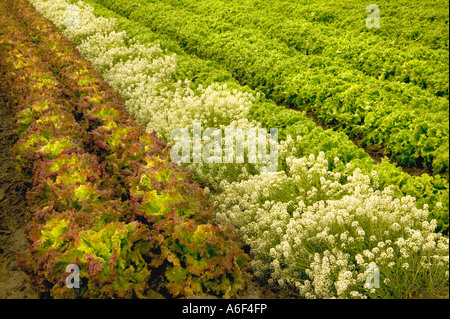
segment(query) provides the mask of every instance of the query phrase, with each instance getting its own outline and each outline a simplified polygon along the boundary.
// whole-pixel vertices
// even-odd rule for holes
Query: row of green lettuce
[[[79,48],[87,58],[93,59],[96,54],[100,57],[93,62],[97,69],[103,74],[109,73],[108,82],[114,83],[123,96],[128,98],[127,107],[136,116],[139,121],[148,126],[149,131],[155,130],[168,142],[174,128],[192,127],[192,119],[201,120],[204,128],[231,124],[245,126],[245,119],[258,122],[265,128],[279,128],[279,140],[285,140],[289,136],[293,136],[291,152],[298,157],[317,155],[324,150],[331,171],[343,171],[342,166],[334,166],[334,160],[337,156],[344,165],[350,163],[367,174],[376,169],[380,177],[380,187],[394,186],[396,197],[410,195],[417,198],[418,208],[426,204],[430,207],[431,217],[438,219],[438,226],[441,231],[448,232],[448,182],[438,176],[411,176],[386,160],[376,164],[364,151],[360,149],[341,132],[325,130],[318,126],[302,112],[287,109],[264,98],[255,98],[249,102],[250,106],[242,106],[238,94],[232,102],[227,102],[223,95],[219,97],[219,101],[205,103],[205,92],[211,94],[210,90],[204,89],[219,83],[223,92],[231,92],[235,90],[257,96],[258,94],[248,88],[242,86],[221,66],[213,62],[195,57],[184,53],[177,43],[157,34],[135,22],[124,18],[93,2],[89,2],[94,5],[99,15],[117,20],[117,30],[125,30],[129,36],[145,44],[158,45],[162,48],[156,53],[151,53],[156,57],[164,57],[167,53],[176,52],[176,61],[165,85],[172,91],[177,91],[173,84],[186,78],[194,80],[185,85],[193,91],[188,93],[200,96],[200,101],[191,101],[189,97],[187,102],[177,99],[170,107],[142,98],[145,94],[142,90],[131,94],[127,84],[120,76],[116,79],[115,74],[122,75],[126,73],[126,65],[121,64],[122,69],[112,69],[107,61],[113,58],[115,53],[122,52],[116,61],[134,58],[128,54],[137,50],[124,50],[121,46],[128,41],[117,42],[118,48],[114,48],[111,42],[107,44],[93,41]],[[231,182],[240,180],[244,176],[241,165],[216,165],[200,167],[191,164],[192,170],[207,184],[217,189],[222,178]],[[81,33],[80,38],[71,37],[78,45],[86,36]],[[443,209],[435,209],[438,202],[443,203]],[[255,172],[254,168],[246,166],[246,170]],[[140,82],[142,79],[138,75],[134,81]],[[145,107],[152,108],[152,112],[146,111]],[[135,88],[143,85],[134,83]],[[212,91],[217,92],[217,84]],[[204,116],[211,113],[215,116]],[[64,27],[64,17],[61,22]],[[141,72],[149,71],[144,68]],[[218,106],[224,104],[223,109]],[[284,165],[281,158],[280,165]],[[97,50],[103,50],[101,54]]]
[[[9,89],[7,95],[16,117],[18,141],[13,150],[18,159],[18,163],[33,186],[26,194],[32,219],[26,231],[29,244],[27,251],[19,254],[19,264],[41,291],[55,298],[146,298],[151,288],[176,297],[208,292],[225,297],[232,297],[245,286],[243,270],[248,258],[235,242],[236,231],[230,225],[211,223],[213,207],[197,183],[192,182],[190,173],[170,161],[170,149],[153,134],[147,134],[144,128],[127,115],[122,101],[50,22],[44,18],[26,1],[1,1],[0,35],[2,78]]]
[[[430,214],[427,207],[417,208],[415,198],[395,193],[395,187],[380,186],[380,181],[387,177],[381,166],[372,166],[373,171],[363,174],[356,161],[345,163],[337,157],[328,160],[326,153],[319,151],[306,157],[295,156],[304,138],[284,137],[278,148],[281,170],[271,174],[260,174],[259,169],[266,164],[262,159],[253,164],[193,163],[186,165],[202,183],[212,186],[208,193],[215,205],[215,217],[217,221],[229,222],[238,227],[241,240],[250,247],[252,268],[258,278],[308,298],[404,298],[421,293],[440,296],[448,289],[448,238],[436,232],[438,222],[434,219],[428,221]],[[125,19],[113,20],[106,9],[97,10],[94,16],[93,8],[80,2],[80,28],[67,28],[64,13],[68,4],[65,0],[46,1],[34,0],[34,4],[40,12],[49,17],[101,73],[105,80],[125,98],[127,109],[151,131],[155,130],[166,139],[170,141],[171,132],[179,127],[194,132],[192,120],[198,120],[204,127],[235,128],[260,128],[261,124],[251,118],[255,107],[274,104],[237,89],[237,84],[213,84],[206,87],[178,78],[180,61],[196,61],[194,57],[176,56],[147,40],[156,35]],[[380,287],[373,287],[370,281],[371,270],[380,270]],[[437,202],[435,209],[445,215],[448,210]],[[308,129],[309,125],[299,121],[295,129]],[[132,32],[146,34],[138,39],[128,37]],[[277,120],[277,113],[263,112],[265,116]],[[130,33],[120,30],[124,26],[130,27]],[[247,151],[251,146],[248,141],[245,147]],[[337,140],[329,139],[333,145]]]
[[[380,12],[380,28],[370,29],[366,27],[366,20],[370,13],[365,10],[367,3],[361,1],[341,2],[332,4],[328,1],[309,3],[299,3],[279,0],[261,1],[250,0],[242,1],[213,1],[171,0],[165,2],[177,7],[181,7],[199,15],[207,15],[216,20],[223,30],[238,27],[260,30],[272,39],[277,39],[307,55],[320,55],[330,57],[335,60],[343,60],[364,73],[373,77],[414,84],[438,96],[448,96],[448,13],[446,8],[448,4],[444,1],[436,1],[436,6],[425,5],[420,1],[408,1],[408,11],[403,7],[401,1],[389,2],[384,1],[376,2]],[[407,33],[418,33],[414,37]],[[397,26],[393,29],[392,24]]]
[[[387,1],[382,0],[376,3],[380,10],[380,27],[377,34],[384,39],[397,39],[397,43],[390,43],[394,46],[398,44],[407,44],[413,41],[429,47],[434,50],[444,49],[448,48],[448,35],[449,31],[446,27],[449,15],[446,11],[448,4],[441,0],[430,0],[425,7],[422,2],[405,0]],[[302,17],[309,21],[316,22],[342,29],[349,33],[354,32],[366,30],[365,18],[370,14],[364,10],[369,4],[359,1],[347,0],[343,1],[337,0],[304,3],[300,6],[287,0],[277,1],[270,1],[258,4],[284,13],[286,17]]]
[[[404,165],[417,165],[430,166],[435,174],[448,175],[449,151],[448,99],[436,96],[412,84],[379,80],[368,76],[350,67],[345,63],[326,56],[306,55],[291,48],[279,40],[268,38],[263,30],[223,27],[216,18],[193,13],[163,2],[136,1],[132,7],[127,1],[118,0],[114,1],[97,1],[110,9],[176,41],[189,53],[218,62],[227,68],[238,81],[262,92],[277,103],[284,103],[303,110],[312,111],[320,121],[343,131],[352,138],[362,136],[359,143],[363,146],[378,145],[384,147],[387,153]]]
[[[388,1],[382,0],[376,3],[380,10],[380,27],[375,34],[383,39],[397,38],[397,42],[390,44],[394,46],[411,43],[415,41],[434,50],[444,49],[448,48],[448,35],[449,31],[445,26],[448,18],[448,14],[445,9],[449,6],[446,2],[441,0],[431,0],[427,2],[428,6],[424,6],[422,2],[404,0]],[[351,0],[310,1],[301,3],[284,0],[269,0],[261,3],[255,0],[243,0],[255,10],[266,9],[273,13],[281,13],[288,19],[304,20],[311,22],[316,22],[325,28],[334,28],[343,30],[350,34],[365,31],[367,27],[365,22],[370,13],[365,11],[369,3]]]

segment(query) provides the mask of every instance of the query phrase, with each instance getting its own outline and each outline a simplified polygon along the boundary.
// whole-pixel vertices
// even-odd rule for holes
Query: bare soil
[[[11,151],[14,144],[17,138],[13,131],[13,114],[10,106],[5,101],[4,97],[5,89],[2,88],[3,82],[0,73],[0,299],[34,299],[39,298],[39,293],[27,280],[27,276],[18,266],[16,253],[26,250],[26,245],[24,230],[28,223],[27,204],[25,195],[28,188],[18,168],[15,164],[16,160]]]

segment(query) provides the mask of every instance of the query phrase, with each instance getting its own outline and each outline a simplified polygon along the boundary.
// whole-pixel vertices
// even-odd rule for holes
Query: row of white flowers
[[[215,196],[218,220],[230,222],[240,227],[243,240],[251,246],[254,257],[252,261],[257,277],[269,276],[269,281],[284,287],[297,290],[301,295],[311,298],[367,298],[402,298],[432,282],[443,288],[448,280],[448,239],[434,232],[437,222],[427,222],[428,210],[415,208],[415,199],[411,197],[394,199],[392,189],[374,190],[377,173],[373,171],[372,176],[365,176],[356,168],[345,184],[339,182],[340,175],[326,170],[328,165],[322,152],[317,158],[288,158],[288,173],[280,172],[276,176],[264,175],[252,176],[249,180],[231,184],[223,182],[224,193]],[[378,289],[365,286],[369,267],[373,262],[380,270],[381,283]]]
[[[36,8],[57,25],[62,31],[77,47],[84,57],[90,61],[108,83],[126,99],[127,110],[142,124],[146,126],[149,132],[154,131],[172,146],[176,142],[171,140],[171,133],[179,128],[187,129],[192,136],[194,132],[193,122],[198,120],[203,128],[216,128],[222,131],[240,129],[254,129],[257,133],[262,124],[247,119],[248,114],[254,100],[261,97],[236,90],[229,90],[226,85],[213,84],[205,88],[200,85],[195,87],[188,79],[181,81],[174,81],[177,63],[176,54],[167,55],[158,45],[144,45],[127,37],[126,32],[116,30],[115,20],[95,16],[92,7],[82,2],[78,3],[80,10],[78,28],[66,28],[68,2],[57,0],[55,1],[32,1]],[[233,165],[222,164],[194,163],[187,166],[203,181],[214,188],[218,188],[220,180],[239,181],[260,172],[262,166],[268,167],[267,160],[257,159],[256,163],[245,163]],[[248,155],[250,138],[245,140],[245,151]],[[210,141],[202,140],[203,147]],[[222,145],[226,144],[225,137],[222,138]],[[270,133],[265,138],[270,142]]]
[[[292,138],[279,145],[279,156],[286,159],[285,170],[272,174],[259,174],[259,166],[265,163],[223,164],[192,163],[187,165],[200,180],[215,190],[206,189],[215,204],[217,220],[231,223],[239,228],[243,242],[251,247],[253,269],[256,275],[282,287],[287,288],[309,298],[365,298],[370,297],[401,298],[419,290],[448,288],[449,251],[447,238],[435,233],[436,221],[427,222],[428,210],[415,208],[415,199],[410,197],[395,199],[390,188],[380,190],[377,184],[377,172],[368,177],[349,165],[346,182],[340,174],[329,171],[323,152],[318,157],[298,158],[290,156]],[[69,4],[64,0],[31,0],[36,8],[55,23],[102,75],[126,100],[126,108],[150,131],[154,130],[169,143],[173,129],[188,128],[192,133],[194,120],[199,120],[204,127],[227,128],[260,128],[261,124],[246,119],[251,105],[259,97],[215,84],[208,87],[194,86],[190,80],[176,81],[177,56],[163,51],[158,45],[142,44],[127,37],[126,32],[118,30],[114,20],[95,16],[92,7],[80,2],[80,28],[65,28],[65,10]],[[374,264],[380,268],[380,288],[367,287],[368,267]]]

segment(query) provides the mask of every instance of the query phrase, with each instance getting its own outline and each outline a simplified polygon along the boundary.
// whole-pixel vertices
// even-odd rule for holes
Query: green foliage
[[[242,271],[245,267],[248,258],[234,242],[236,235],[234,230],[231,226],[221,225],[217,226],[209,224],[196,225],[193,220],[186,221],[182,218],[174,216],[168,217],[153,226],[152,233],[152,246],[149,254],[152,258],[150,266],[164,270],[167,290],[174,296],[182,296],[193,295],[205,292],[228,298],[234,297],[238,291],[245,287],[245,276]]]
[[[294,66],[299,65],[279,56],[277,50],[283,46],[278,46],[265,57],[266,61],[259,61],[252,65],[257,66],[282,60],[287,64],[278,68],[275,63],[261,72],[245,73],[250,75],[250,80],[265,83],[260,89],[266,93],[271,91],[268,81],[279,81],[281,73],[290,76],[290,87],[294,90],[311,89],[317,100],[320,96],[324,102],[317,114],[328,121],[332,121],[337,115],[343,122],[358,119],[368,110],[360,97],[355,98],[354,93],[362,94],[366,98],[380,101],[371,103],[373,113],[365,115],[366,126],[371,128],[373,134],[367,134],[362,143],[366,145],[377,143],[377,139],[389,137],[397,141],[390,144],[397,155],[412,164],[416,160],[425,164],[426,158],[434,161],[435,172],[445,174],[431,178],[427,175],[413,176],[403,172],[401,168],[385,160],[377,164],[361,149],[352,142],[344,133],[320,128],[305,113],[279,106],[265,98],[256,99],[252,104],[248,118],[260,122],[263,127],[279,127],[279,140],[285,140],[289,134],[294,138],[295,156],[318,155],[320,151],[324,151],[331,170],[342,171],[332,165],[335,156],[345,164],[350,163],[369,175],[373,169],[378,171],[382,187],[394,184],[396,196],[412,195],[416,197],[418,207],[428,204],[433,216],[442,216],[443,221],[441,231],[448,232],[447,219],[448,212],[444,213],[434,205],[438,202],[444,203],[444,210],[448,210],[448,184],[445,172],[448,161],[446,135],[449,129],[444,125],[433,125],[437,121],[444,121],[447,116],[440,113],[448,111],[447,101],[434,98],[423,98],[428,94],[415,87],[400,83],[388,82],[381,88],[374,84],[374,79],[368,79],[370,85],[349,85],[348,81],[354,78],[349,72],[341,74],[340,63],[328,73],[313,75],[318,85],[311,88],[311,80],[306,73],[313,71],[303,69],[296,75]],[[123,1],[87,1],[95,7],[96,14],[117,20],[118,30],[125,30],[142,43],[153,44],[158,43],[162,49],[177,53],[177,81],[192,77],[194,89],[199,84],[204,86],[217,81],[221,84],[226,83],[230,88],[256,93],[246,87],[242,87],[233,77],[240,79],[225,62],[236,63],[242,68],[248,67],[241,58],[253,58],[256,52],[263,55],[261,50],[267,46],[259,40],[252,38],[252,45],[256,47],[251,54],[240,54],[238,48],[244,48],[250,45],[244,36],[229,45],[223,40],[229,40],[230,32],[223,33],[216,40],[207,38],[215,35],[215,25],[208,33],[202,29],[207,23],[207,17],[195,20],[187,12],[177,16],[176,22],[180,19],[194,23],[198,27],[203,38],[198,40],[198,45],[188,46],[190,37],[194,37],[196,32],[188,28],[178,28],[169,34],[164,32],[169,28],[164,19],[179,10],[168,5],[144,3],[149,8],[153,6],[165,7],[166,11],[131,10],[133,15],[127,18],[127,10]],[[215,62],[186,53],[203,48],[210,50],[218,47],[223,52],[212,52],[207,56]],[[210,165],[204,168],[220,179],[225,176],[219,165]],[[346,133],[360,135],[364,129],[359,124],[352,133],[346,128]],[[433,113],[426,106],[431,101],[436,102],[437,113]],[[402,103],[414,103],[412,109],[405,111]],[[393,96],[383,100],[376,90]],[[336,99],[330,101],[328,91],[334,92]],[[318,61],[318,65],[333,66],[337,63],[325,63]],[[341,108],[341,100],[349,105],[347,109]],[[408,132],[400,129],[406,125],[412,129]],[[186,33],[183,39],[176,37],[180,32]],[[298,99],[308,98],[305,94],[297,95]],[[298,82],[300,76],[304,76],[305,83]],[[282,83],[276,83],[276,87],[282,89]],[[353,105],[358,106],[358,113],[353,109]],[[415,152],[410,146],[414,145],[418,147]],[[200,0],[199,6],[208,5]],[[391,133],[389,128],[394,128],[395,134]],[[357,79],[366,79],[362,74]],[[296,140],[296,136],[301,136],[301,140]],[[201,171],[200,178],[206,175]],[[220,6],[217,2],[211,6]],[[255,6],[264,6],[261,2]],[[150,16],[156,18],[150,22]],[[437,209],[441,213],[433,213]]]
[[[63,118],[58,116],[60,113],[60,108],[53,105],[49,105],[47,101],[38,100],[28,104],[28,107],[20,111],[17,115],[17,127],[16,131],[19,136],[25,132],[29,127],[32,124],[37,120],[40,119],[41,121],[45,120],[45,116],[53,116],[53,120],[55,123],[61,120],[67,123],[68,119],[67,117]]]
[[[193,13],[181,7],[166,2],[141,0],[137,2],[140,6],[140,10],[130,10],[128,2],[121,0],[115,1],[97,1],[117,13],[175,40],[189,53],[218,62],[227,68],[237,80],[263,92],[269,97],[279,103],[285,102],[302,110],[312,110],[324,124],[336,124],[352,137],[362,133],[366,139],[362,142],[369,145],[383,145],[393,157],[406,165],[432,164],[435,173],[448,174],[448,163],[437,150],[442,145],[448,145],[448,100],[434,95],[410,84],[391,81],[386,82],[366,75],[331,56],[319,56],[300,53],[278,40],[269,38],[262,30],[244,28],[221,23],[216,17],[199,13]],[[436,137],[421,128],[429,122],[437,132]],[[411,141],[404,141],[405,136],[409,137]]]
[[[150,271],[144,256],[147,250],[149,231],[145,226],[137,222],[127,223],[117,222],[117,215],[104,209],[102,214],[98,209],[89,219],[87,211],[80,212],[72,211],[56,214],[44,224],[31,224],[32,235],[36,236],[34,243],[29,249],[27,253],[21,255],[20,263],[32,276],[33,281],[45,289],[51,284],[51,295],[55,298],[121,298],[142,297],[148,286]],[[66,267],[70,264],[75,264],[79,266],[80,288],[70,289],[66,287]],[[81,220],[86,223],[81,227],[76,221]]]
[[[45,118],[39,122],[35,121],[21,137],[19,141],[15,146],[14,151],[18,156],[18,160],[21,161],[23,166],[29,165],[29,161],[41,158],[46,159],[52,159],[60,155],[65,151],[68,151],[72,149],[79,149],[81,145],[80,141],[82,136],[76,131],[79,131],[78,124],[71,121],[65,123],[63,122],[54,123],[54,119]]]
[[[230,24],[157,1],[139,1],[144,9],[161,10],[133,10],[123,1],[111,1],[106,4],[131,20],[121,18],[121,24],[130,28],[143,39],[161,41],[163,49],[171,48],[182,53],[181,47],[202,57],[212,57],[216,64],[181,54],[182,70],[172,71],[177,64],[147,69],[145,63],[134,63],[138,75],[168,77],[151,88],[157,91],[162,101],[185,84],[173,82],[186,74],[199,75],[193,83],[183,82],[190,88],[189,97],[204,91],[195,85],[212,80],[207,73],[217,69],[218,78],[231,83],[230,88],[241,88],[231,75],[279,102],[288,102],[315,112],[319,119],[340,129],[341,133],[317,128],[305,114],[284,109],[263,98],[254,101],[249,119],[266,123],[276,123],[285,129],[281,134],[287,143],[282,164],[284,171],[293,174],[286,186],[292,193],[278,187],[275,175],[265,179],[260,174],[247,179],[261,182],[257,190],[244,181],[234,184],[235,196],[224,193],[218,204],[222,214],[234,218],[258,218],[257,222],[240,225],[246,241],[250,238],[253,252],[263,256],[262,269],[272,268],[280,285],[291,284],[299,278],[297,262],[307,275],[326,269],[330,251],[322,251],[339,233],[341,225],[332,224],[335,234],[323,240],[323,232],[316,234],[318,244],[311,252],[308,232],[314,233],[329,222],[332,214],[361,217],[361,213],[368,213],[363,229],[356,229],[365,244],[364,234],[375,230],[378,236],[389,227],[392,210],[385,205],[391,201],[401,216],[407,210],[405,229],[409,236],[414,230],[409,229],[408,218],[417,213],[426,238],[437,238],[442,235],[431,234],[437,224],[424,221],[428,217],[439,216],[442,227],[448,227],[448,210],[436,202],[441,201],[448,206],[448,183],[438,176],[411,177],[385,160],[376,166],[369,156],[354,146],[347,136],[363,135],[362,145],[383,144],[407,163],[436,161],[435,171],[445,172],[445,157],[438,158],[436,147],[445,150],[445,120],[441,120],[448,112],[445,101],[412,85],[367,78],[364,73],[348,69],[344,63],[331,58],[305,56],[251,28],[238,30]],[[120,172],[114,182],[122,186],[122,200],[129,199],[135,218],[149,224],[151,248],[148,253],[150,264],[164,274],[169,292],[177,297],[205,291],[228,297],[233,296],[243,283],[237,264],[243,264],[242,251],[224,240],[217,228],[197,219],[205,210],[187,205],[190,201],[198,205],[201,193],[196,184],[185,183],[184,174],[172,169],[163,156],[139,155],[139,149],[159,148],[138,143],[132,138],[133,128],[115,119],[115,114],[108,112],[84,116],[100,104],[102,96],[95,93],[102,85],[87,69],[73,71],[81,65],[75,63],[62,71],[63,81],[74,80],[69,86],[77,95],[79,111],[89,132],[94,151],[108,172]],[[349,256],[356,258],[353,246],[348,256],[343,246],[344,254],[332,251],[339,263],[325,284],[336,282],[336,289],[316,289],[317,296],[328,296],[330,292],[346,297],[348,269],[339,269]],[[288,156],[322,152],[323,167],[318,175],[306,170],[302,174],[288,168]],[[99,32],[111,31],[114,27],[112,22],[100,18],[97,24],[78,31],[65,31],[76,44]],[[101,247],[90,264],[95,270],[111,256],[109,247]],[[290,253],[288,245],[296,247],[312,262],[312,253],[317,252],[308,274],[302,260]],[[367,188],[373,177],[378,175],[376,185],[395,184],[394,191],[379,193]],[[351,177],[352,165],[364,172],[379,171],[361,179],[368,194],[362,196],[357,174]],[[339,20],[330,10],[310,19],[318,23],[331,24]],[[64,223],[46,230],[46,243],[54,242],[65,228]],[[207,118],[204,122],[225,125],[236,119],[231,111],[221,118]],[[117,84],[129,88],[139,83],[139,77],[127,84],[118,73],[110,77]],[[339,200],[331,185],[339,186],[356,196]],[[281,242],[286,223],[299,219],[305,227],[292,227]],[[310,214],[304,216],[300,201],[292,201],[292,195],[305,198]],[[94,63],[107,69],[109,57],[120,57],[108,51],[107,59]],[[138,109],[140,119],[151,124],[150,114]],[[176,41],[168,41],[142,26],[146,25]],[[104,284],[114,297],[128,294]],[[409,198],[398,200],[405,192],[419,197],[418,203]],[[443,264],[448,253],[441,244],[439,257]],[[199,114],[192,108],[178,115],[187,117]],[[430,216],[427,209],[417,210],[422,202],[433,206]],[[448,274],[439,269],[439,281],[448,280]],[[92,231],[86,238],[98,244],[99,240]],[[372,227],[381,217],[386,218],[380,228]],[[405,278],[409,278],[419,264],[411,262],[412,269]],[[420,273],[419,285],[428,277],[425,271]],[[299,240],[289,234],[296,231],[304,237]],[[302,168],[302,160],[297,158],[290,161]],[[371,198],[380,204],[380,209],[373,209]],[[314,288],[326,287],[318,278]],[[158,63],[165,64],[164,56],[157,55]],[[277,256],[281,263],[267,263]],[[96,295],[96,281],[92,282],[93,295]],[[290,140],[289,136],[301,135],[300,139]],[[197,220],[185,222],[183,215]],[[330,179],[320,177],[324,170]],[[378,219],[372,219],[374,212],[379,212]],[[332,158],[342,156],[343,163]],[[127,156],[137,161],[127,163]],[[121,71],[121,63],[113,59]],[[129,49],[124,39],[124,51]],[[226,207],[227,199],[233,206]],[[349,271],[355,270],[350,262]],[[242,260],[235,264],[229,260]],[[245,92],[255,93],[246,87]],[[230,257],[218,259],[217,255]],[[91,100],[89,94],[97,94]],[[315,224],[309,221],[320,220]]]
[[[192,218],[197,221],[206,221],[211,219],[213,209],[212,204],[208,201],[201,188],[196,184],[189,182],[190,174],[171,162],[156,157],[149,157],[144,159],[146,163],[130,177],[126,179],[126,183],[129,187],[131,204],[137,216],[142,216],[150,223],[157,221],[164,217],[168,212],[174,212],[179,216],[187,218]]]
[[[216,23],[221,25],[221,30],[230,30],[240,27],[261,31],[272,40],[278,40],[299,52],[305,54],[332,57],[335,63],[346,64],[363,72],[371,77],[414,84],[439,96],[443,95],[448,96],[448,51],[448,16],[445,1],[433,1],[433,5],[423,6],[420,1],[409,1],[407,10],[402,1],[390,2],[380,0],[377,4],[381,11],[382,28],[375,30],[367,30],[364,21],[370,15],[363,10],[367,4],[356,1],[348,1],[344,4],[340,1],[317,1],[309,3],[295,3],[286,1],[272,0],[262,2],[255,0],[220,0],[213,3],[205,0],[198,1],[186,0],[170,0],[164,2],[200,15],[208,11],[208,16],[216,19]],[[408,36],[415,33],[414,41]]]
[[[148,248],[148,229],[138,222],[128,224],[117,222],[108,224],[100,230],[88,230],[79,233],[72,249],[68,250],[65,257],[60,263],[77,263],[80,267],[80,279],[87,281],[87,285],[79,288],[82,297],[91,298],[123,298],[142,297],[148,286],[150,271],[144,256]],[[67,293],[71,295],[74,291],[57,285],[52,290],[52,294],[56,297],[65,297]]]
[[[59,209],[64,210],[72,208],[80,209],[83,203],[100,203],[111,198],[107,175],[102,174],[98,161],[95,157],[85,154],[80,154],[74,153],[70,155],[63,155],[55,160],[44,162],[38,167],[34,176],[34,183],[33,187],[28,194],[28,199],[37,207],[47,206],[52,204]]]

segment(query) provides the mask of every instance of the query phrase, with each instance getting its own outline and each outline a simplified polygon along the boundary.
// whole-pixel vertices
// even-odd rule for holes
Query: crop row
[[[251,248],[253,270],[257,276],[279,286],[286,287],[306,297],[376,298],[405,297],[426,288],[439,293],[448,285],[448,239],[436,232],[437,220],[426,221],[430,217],[427,207],[417,208],[415,199],[395,192],[401,184],[417,192],[427,182],[430,191],[422,200],[441,199],[445,201],[448,185],[438,178],[425,177],[415,178],[395,170],[391,164],[374,165],[354,146],[351,153],[348,145],[343,135],[330,131],[321,131],[301,113],[291,112],[255,96],[247,89],[241,88],[217,65],[184,55],[170,55],[156,43],[178,50],[175,43],[160,38],[140,25],[115,15],[98,5],[96,15],[93,8],[80,2],[80,28],[67,28],[65,13],[68,3],[62,0],[50,1],[33,0],[37,9],[52,20],[102,75],[126,100],[126,108],[141,122],[146,124],[148,132],[155,130],[166,139],[170,139],[170,132],[177,128],[186,128],[192,133],[192,120],[199,120],[204,127],[231,128],[259,128],[263,124],[279,124],[284,138],[279,148],[281,170],[274,174],[258,174],[263,162],[227,165],[218,163],[186,164],[203,183],[213,186],[209,195],[216,207],[215,220],[230,222],[239,228],[241,237]],[[383,275],[383,287],[377,290],[363,285],[369,274],[364,270],[374,263],[378,265]],[[198,84],[203,79],[212,82],[209,72],[224,76],[228,82],[204,87]],[[439,202],[434,208],[442,223],[448,215],[448,209]],[[199,75],[195,83],[177,77],[187,73]],[[287,133],[303,133],[310,139],[303,144],[303,138],[293,139]],[[343,152],[347,165],[337,157],[328,161],[328,157]],[[376,170],[364,174],[357,164]],[[308,152],[318,154],[302,158],[295,155]],[[313,142],[314,134],[323,139],[317,146]],[[389,180],[398,187],[380,185]],[[429,275],[430,271],[436,275],[432,284]],[[319,145],[328,152],[319,152]],[[128,38],[128,33],[137,37]]]
[[[130,8],[128,1],[97,1],[110,9],[175,40],[188,52],[217,62],[225,66],[240,82],[260,91],[278,103],[284,103],[300,109],[313,111],[319,120],[342,130],[351,137],[362,136],[361,145],[382,145],[390,155],[405,165],[431,165],[435,174],[448,174],[448,99],[441,97],[437,97],[412,84],[378,80],[329,57],[303,54],[275,39],[268,38],[263,31],[243,28],[225,28],[213,18],[196,14],[169,4],[160,2],[138,1]]]
[[[353,1],[347,5],[315,2],[313,6],[276,0],[260,2],[252,0],[242,1],[214,1],[170,0],[165,2],[177,7],[182,7],[196,14],[205,15],[215,19],[215,23],[221,26],[222,30],[232,29],[243,26],[247,28],[260,30],[272,39],[278,39],[302,53],[331,57],[335,61],[345,61],[364,73],[373,77],[408,83],[410,82],[439,96],[448,96],[448,42],[448,32],[445,22],[449,20],[446,11],[433,7],[420,7],[410,8],[408,13],[414,12],[413,20],[403,12],[401,16],[410,24],[399,29],[398,25],[402,8],[395,3],[377,3],[381,11],[381,29],[368,29],[365,24],[368,14],[365,10],[367,4]],[[422,21],[433,24],[433,28],[428,27],[422,29],[417,25]],[[409,31],[419,33],[413,38],[409,37],[405,40],[401,40]],[[394,29],[390,24],[398,24]],[[445,1],[438,1],[441,6]],[[398,35],[397,30],[404,31]],[[432,35],[421,34],[431,32]],[[408,2],[409,7],[414,3]]]
[[[380,187],[394,186],[396,197],[407,195],[417,198],[418,208],[427,203],[432,213],[430,217],[438,219],[439,230],[448,231],[448,182],[438,176],[432,177],[425,174],[421,176],[411,176],[387,161],[377,164],[363,151],[354,145],[345,134],[317,127],[313,121],[307,118],[305,113],[287,109],[263,98],[258,98],[255,92],[241,86],[232,78],[231,74],[215,63],[184,54],[177,44],[158,35],[136,23],[113,13],[97,4],[94,4],[102,16],[115,18],[118,28],[111,26],[111,21],[105,28],[106,20],[99,20],[98,24],[89,25],[90,13],[80,19],[85,26],[82,30],[65,29],[64,33],[74,42],[85,57],[93,62],[94,67],[100,72],[107,81],[125,97],[127,108],[150,132],[154,130],[169,143],[172,130],[179,128],[192,128],[193,119],[200,120],[204,128],[211,127],[219,128],[229,126],[233,128],[255,126],[270,128],[279,128],[279,139],[285,141],[289,135],[293,137],[289,142],[289,154],[298,157],[317,155],[323,150],[331,170],[345,174],[345,164],[351,164],[368,174],[375,170],[379,173],[379,181]],[[205,183],[215,189],[219,189],[221,180],[236,182],[260,171],[252,165],[229,165],[217,163],[213,165],[200,165],[192,164],[188,167]],[[65,10],[64,4],[43,2],[44,10]],[[65,28],[65,19],[63,13],[55,14],[54,20],[60,28]],[[96,35],[98,28],[102,28],[103,32],[110,31],[109,35]],[[129,34],[134,36],[133,40],[128,39],[121,30],[125,30]],[[436,202],[443,202],[443,209],[436,209]],[[334,160],[337,156],[340,160],[341,165],[334,165]],[[169,55],[167,50],[176,52],[176,55]],[[283,155],[279,164],[283,168]],[[186,78],[195,80],[186,82]]]
[[[412,41],[428,47],[433,50],[448,49],[448,30],[446,26],[448,19],[448,15],[446,11],[447,3],[441,0],[432,0],[428,2],[429,6],[425,6],[419,1],[398,0],[394,2],[382,0],[377,2],[380,12],[380,28],[375,34],[384,39],[398,39],[392,46],[403,45],[410,45]],[[334,0],[328,2],[306,3],[302,6],[285,0],[275,1],[264,2],[258,5],[274,8],[272,11],[283,12],[286,17],[300,17],[309,21],[341,29],[348,33],[366,31],[365,19],[369,14],[364,10],[368,3],[349,0],[344,1]]]
[[[32,6],[25,1],[2,1],[0,8],[2,12],[0,35],[2,73],[7,81],[8,101],[13,105],[17,120],[17,132],[19,139],[14,148],[22,169],[28,174],[33,187],[27,194],[32,220],[27,230],[27,237],[30,244],[27,252],[20,255],[20,265],[43,292],[49,291],[53,297],[123,298],[145,297],[152,280],[158,280],[161,284],[157,288],[176,296],[208,292],[229,298],[244,286],[244,276],[240,267],[245,265],[247,257],[234,241],[234,228],[225,224],[211,224],[212,206],[198,185],[190,181],[190,174],[169,160],[170,149],[153,134],[149,134],[131,118],[126,115],[122,102],[71,45],[59,34],[54,26],[38,14]],[[79,266],[80,288],[72,289],[66,287],[67,267],[70,263]],[[164,274],[160,279],[153,274]]]

